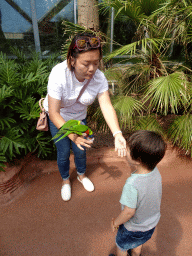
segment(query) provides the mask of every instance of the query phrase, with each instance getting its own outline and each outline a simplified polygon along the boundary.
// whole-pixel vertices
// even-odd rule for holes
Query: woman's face
[[[99,66],[100,58],[100,54],[99,49],[95,49],[97,50],[93,50],[79,54],[77,58],[76,59],[72,58],[71,63],[71,64],[74,68],[74,72],[76,77],[79,82],[83,82],[86,79],[91,79],[95,73]]]

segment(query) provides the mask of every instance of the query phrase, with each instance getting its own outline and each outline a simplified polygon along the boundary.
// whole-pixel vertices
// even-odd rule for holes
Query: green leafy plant
[[[20,158],[24,156],[29,152],[33,152],[42,158],[48,158],[55,152],[55,148],[51,140],[51,136],[49,132],[40,132],[36,130],[36,126],[40,111],[39,105],[38,103],[39,99],[46,95],[47,91],[47,84],[49,73],[54,65],[59,62],[56,55],[44,60],[39,58],[38,54],[34,53],[28,58],[19,50],[15,48],[12,48],[12,52],[18,57],[14,60],[8,59],[6,55],[0,52],[0,169],[2,170],[5,161],[10,162],[16,158]]]
[[[122,61],[113,65],[104,72],[108,80],[115,81],[117,89],[115,94],[112,99],[121,127],[127,127],[128,131],[140,129],[148,129],[156,131],[162,134],[168,140],[179,147],[185,150],[186,154],[192,155],[191,117],[192,111],[191,107],[192,91],[191,74],[192,74],[190,49],[191,45],[191,29],[192,21],[191,19],[192,1],[163,1],[165,0],[154,1],[150,0],[146,1],[141,0],[137,1],[127,0],[103,0],[101,3],[103,10],[113,7],[115,10],[116,19],[131,21],[136,25],[136,31],[131,43],[126,45],[122,45],[106,56],[105,60],[108,62],[123,55]],[[106,126],[99,124],[103,121],[101,118],[101,113],[98,109],[94,116],[95,120],[99,120],[97,128],[105,130]],[[181,50],[176,60],[173,56],[174,48],[178,43]],[[169,115],[171,116],[171,121],[164,125]],[[135,99],[135,104],[127,99]]]
[[[189,155],[192,157],[192,149],[191,151],[192,143],[192,128],[191,130],[192,124],[192,115],[188,113],[188,114],[180,116],[176,116],[170,125],[168,129],[168,135],[174,145],[178,146],[183,150]]]
[[[121,128],[126,132],[130,132],[139,129],[148,129],[156,131],[160,133],[168,140],[179,147],[186,150],[186,154],[192,154],[192,139],[190,133],[185,125],[179,124],[179,120],[185,120],[185,124],[190,126],[192,90],[191,77],[192,73],[191,62],[191,6],[191,1],[187,1],[170,0],[172,1],[160,0],[156,1],[150,0],[146,1],[142,0],[102,0],[99,6],[104,15],[110,13],[110,8],[113,7],[115,11],[115,19],[122,22],[127,22],[134,25],[134,35],[130,43],[123,45],[119,44],[126,40],[118,40],[119,43],[115,43],[114,51],[106,55],[104,60],[106,65],[105,74],[108,80],[115,82],[115,91],[111,97],[112,103],[116,111]],[[88,108],[88,116],[92,121],[96,130],[105,132],[108,128],[97,102]],[[80,32],[83,28],[66,22],[67,31]],[[180,55],[174,60],[174,48],[179,44],[181,50]],[[168,117],[171,116],[171,123]],[[121,60],[118,63],[117,58]],[[105,37],[106,41],[110,41]]]

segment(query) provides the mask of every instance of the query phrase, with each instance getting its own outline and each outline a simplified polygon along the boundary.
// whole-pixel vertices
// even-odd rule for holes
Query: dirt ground
[[[56,161],[39,161],[35,159],[30,160],[27,165],[23,166],[19,173],[17,169],[22,167],[18,165],[7,174],[0,174],[0,256],[26,256],[30,255],[41,256],[107,256],[111,253],[115,253],[115,233],[111,232],[110,224],[111,218],[117,216],[120,210],[120,205],[119,201],[123,185],[130,174],[130,170],[125,158],[119,158],[110,143],[109,146],[97,147],[88,151],[87,170],[87,175],[93,182],[95,186],[95,191],[91,193],[84,190],[81,184],[77,181],[75,168],[72,156],[71,159],[71,169],[72,197],[69,202],[62,201],[60,194],[61,182],[61,178],[57,168]],[[158,166],[163,179],[163,194],[161,212],[162,216],[153,236],[143,247],[142,256],[187,256],[192,255],[192,213],[192,160],[179,156],[178,152],[169,146],[165,156]]]

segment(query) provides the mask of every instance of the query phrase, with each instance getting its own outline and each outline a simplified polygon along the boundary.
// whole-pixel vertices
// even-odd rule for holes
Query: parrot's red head
[[[89,132],[88,128],[85,132],[87,135],[88,137],[89,134]]]

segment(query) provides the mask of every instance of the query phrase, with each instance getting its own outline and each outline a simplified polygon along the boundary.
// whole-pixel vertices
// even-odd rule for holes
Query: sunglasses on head
[[[82,50],[88,49],[88,43],[91,47],[92,48],[99,48],[101,44],[100,41],[101,40],[97,37],[90,37],[88,38],[84,39],[86,38],[77,39],[73,48],[74,49],[76,48],[81,51]]]

